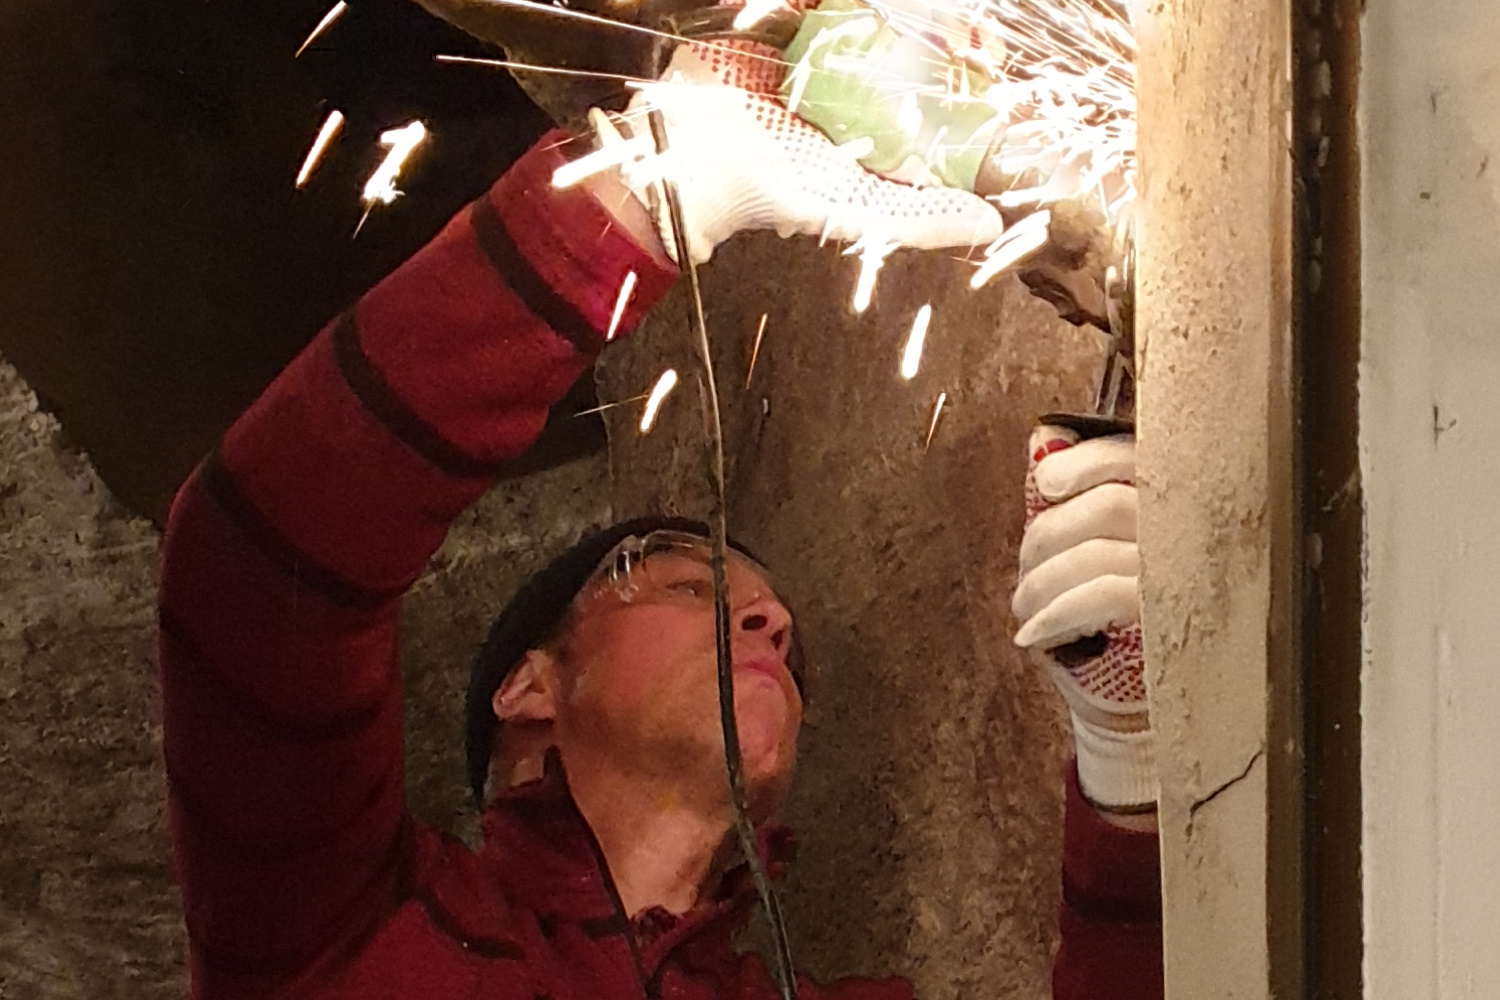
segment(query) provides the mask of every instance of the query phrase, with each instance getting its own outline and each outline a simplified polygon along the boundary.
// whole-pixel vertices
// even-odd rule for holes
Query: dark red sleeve
[[[323,330],[235,424],[175,497],[163,543],[159,639],[170,813],[197,997],[266,996],[301,974],[347,955],[399,904],[412,876],[412,832],[404,801],[401,685],[397,653],[398,603],[460,512],[484,493],[502,464],[529,448],[556,403],[598,354],[623,279],[633,269],[640,281],[622,327],[633,327],[676,277],[611,224],[602,206],[584,191],[554,191],[549,177],[563,159],[555,133],[529,152],[488,194],[458,215],[432,242]]]
[[[1164,992],[1163,979],[1159,837],[1155,834],[1124,830],[1101,817],[1079,790],[1076,767],[1071,767],[1067,787],[1063,866],[1063,901],[1061,907],[1061,945],[1054,964],[1053,1000],[1161,1000]]]

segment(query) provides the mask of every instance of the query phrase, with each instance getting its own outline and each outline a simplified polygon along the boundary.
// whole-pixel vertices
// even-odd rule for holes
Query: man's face
[[[585,588],[575,603],[559,657],[560,695],[555,726],[559,746],[586,747],[664,777],[700,772],[723,787],[723,742],[719,708],[712,576],[701,549],[651,553],[631,569],[627,580],[598,579]],[[792,649],[792,616],[750,561],[731,557],[727,565],[737,721],[746,778],[760,811],[774,811],[784,796],[793,769],[802,713],[801,698],[787,663]]]

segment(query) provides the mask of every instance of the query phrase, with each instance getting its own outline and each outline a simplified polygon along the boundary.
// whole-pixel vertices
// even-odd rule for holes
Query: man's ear
[[[556,657],[548,651],[533,649],[528,651],[492,696],[492,708],[500,723],[530,722],[550,722],[555,719],[559,684]]]

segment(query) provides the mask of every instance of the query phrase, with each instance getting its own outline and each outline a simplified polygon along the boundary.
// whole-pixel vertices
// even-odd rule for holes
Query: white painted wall
[[[1500,512],[1500,4],[1492,0],[1384,0],[1369,5],[1364,26],[1361,109],[1363,171],[1364,337],[1361,379],[1361,447],[1367,518],[1363,765],[1367,999],[1500,998]]]

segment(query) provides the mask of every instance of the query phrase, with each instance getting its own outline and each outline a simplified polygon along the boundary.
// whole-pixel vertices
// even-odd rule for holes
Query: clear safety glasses
[[[625,603],[666,603],[712,611],[714,607],[714,586],[711,565],[711,546],[708,540],[693,534],[661,529],[643,536],[630,536],[618,543],[599,563],[583,593],[610,593]],[[730,548],[725,572],[731,592],[731,602],[747,595],[776,597],[768,569],[743,553]],[[793,627],[785,660],[799,691],[805,694],[805,672],[803,653]]]
[[[629,536],[616,545],[600,562],[590,579],[591,589],[600,588],[611,592],[624,602],[669,603],[712,608],[714,603],[714,587],[711,563],[711,546],[707,540],[689,533],[660,529],[643,536]],[[768,595],[772,594],[769,573],[763,566],[736,550],[729,549],[726,572],[732,591],[751,585]]]

